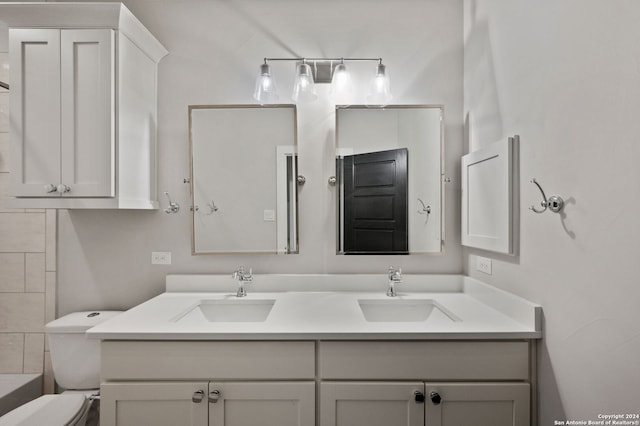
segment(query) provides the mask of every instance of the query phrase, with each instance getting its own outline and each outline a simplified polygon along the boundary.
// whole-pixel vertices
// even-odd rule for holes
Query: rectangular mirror
[[[289,254],[298,253],[297,203],[297,114],[295,105],[238,105],[212,106],[194,105],[189,107],[189,118],[191,161],[192,254],[233,253],[266,253]]]
[[[336,143],[337,249],[337,254],[398,254],[441,253],[443,246],[443,145],[444,107],[436,105],[395,105],[383,107],[351,106],[336,106]]]

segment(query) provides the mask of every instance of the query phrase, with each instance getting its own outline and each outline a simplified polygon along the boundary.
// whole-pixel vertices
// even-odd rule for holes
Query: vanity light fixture
[[[314,80],[312,73],[311,67],[304,61],[296,66],[296,73],[292,97],[293,101],[297,103],[299,102],[304,103],[313,101],[317,99]]]
[[[351,77],[343,60],[334,68],[333,75],[331,82],[330,95],[333,101],[337,104],[345,104],[349,102],[353,92],[353,83]]]
[[[260,65],[260,72],[257,78],[253,98],[263,104],[276,102],[279,98],[269,63],[271,61],[297,61],[292,98],[294,102],[299,103],[309,102],[317,99],[315,84],[331,83],[330,96],[335,103],[349,103],[353,90],[352,80],[345,62],[364,61],[373,61],[377,62],[375,73],[371,81],[369,93],[366,98],[368,104],[385,105],[391,100],[391,95],[389,81],[385,66],[382,62],[382,58],[264,58],[264,63]]]
[[[266,63],[265,59],[265,63],[260,66],[260,72],[256,80],[255,88],[253,97],[258,100],[264,103],[269,103],[276,102],[279,98],[274,80],[271,74],[270,66]]]

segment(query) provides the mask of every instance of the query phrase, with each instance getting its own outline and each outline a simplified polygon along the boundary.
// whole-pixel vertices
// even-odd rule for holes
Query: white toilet
[[[64,393],[53,395],[44,395],[11,411],[0,418],[0,426],[81,426],[87,424],[87,417],[98,417],[89,415],[94,400],[93,396],[99,394],[100,378],[100,341],[96,339],[87,339],[85,332],[90,328],[121,313],[120,311],[90,311],[72,313],[49,323],[45,326],[55,380],[59,386],[65,389]]]

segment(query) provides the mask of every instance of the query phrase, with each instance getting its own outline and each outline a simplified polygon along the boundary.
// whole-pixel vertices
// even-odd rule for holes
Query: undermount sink
[[[433,300],[429,299],[408,300],[392,299],[359,299],[358,304],[366,321],[371,322],[420,322],[425,321],[433,315],[435,315],[450,319],[452,321],[460,321],[457,317]]]
[[[178,319],[179,320],[188,316],[199,313],[209,322],[264,322],[270,313],[276,300],[273,299],[204,299]]]

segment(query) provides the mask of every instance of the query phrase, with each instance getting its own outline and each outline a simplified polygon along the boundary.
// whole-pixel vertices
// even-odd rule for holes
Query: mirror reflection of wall
[[[192,162],[191,179],[193,214],[192,219],[192,250],[193,254],[216,253],[272,253],[285,254],[298,252],[297,221],[297,148],[296,109],[294,105],[230,105],[226,106],[189,106],[189,112]]]
[[[393,254],[442,253],[443,165],[443,106],[431,106],[393,105],[384,107],[348,106],[336,106],[336,142],[337,212],[338,216],[337,249],[338,254]],[[399,152],[404,152],[405,171],[400,157],[396,158]],[[406,182],[403,197],[403,178]]]

